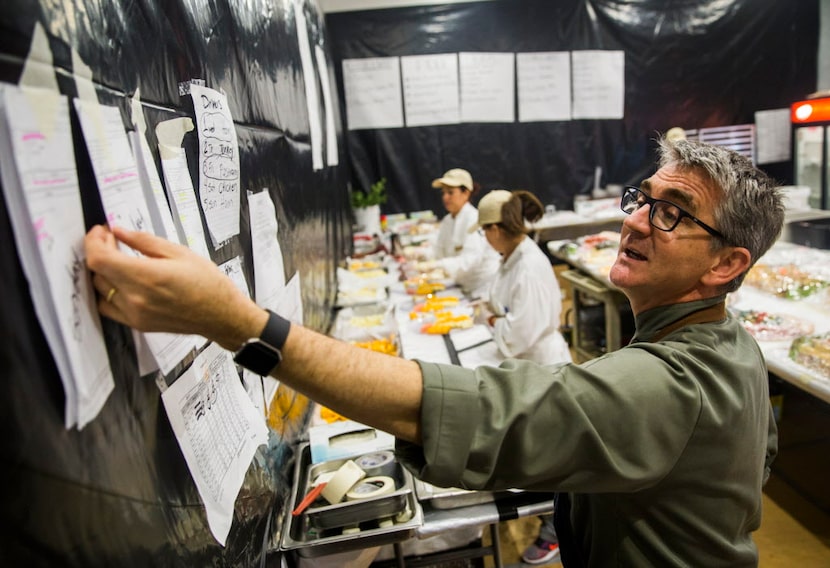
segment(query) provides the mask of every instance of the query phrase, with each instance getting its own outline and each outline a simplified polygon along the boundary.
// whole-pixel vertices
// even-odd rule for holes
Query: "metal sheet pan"
[[[332,505],[320,505],[316,503],[299,516],[292,516],[291,512],[310,488],[314,479],[321,474],[339,468],[346,460],[333,460],[319,464],[311,465],[309,443],[304,443],[299,448],[295,469],[292,495],[287,509],[281,546],[285,550],[296,550],[300,556],[314,557],[403,541],[415,536],[417,530],[423,523],[423,512],[415,496],[413,477],[398,463],[392,476],[395,480],[397,489],[391,494],[359,501],[349,501]],[[412,517],[403,522],[395,522],[394,517],[389,525],[382,522],[407,509],[412,512]],[[358,532],[344,534],[344,528],[352,528],[355,524],[359,528]]]

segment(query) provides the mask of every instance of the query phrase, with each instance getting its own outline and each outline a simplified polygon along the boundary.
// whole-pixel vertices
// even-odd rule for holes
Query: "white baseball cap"
[[[469,190],[473,190],[473,180],[471,174],[466,170],[459,168],[455,168],[447,171],[443,174],[443,176],[432,181],[432,187],[439,188],[443,185],[454,187],[464,187]]]
[[[502,219],[502,206],[511,199],[513,195],[512,192],[501,189],[497,189],[489,192],[481,199],[478,205],[478,223],[469,229],[471,233],[486,225],[499,223]]]

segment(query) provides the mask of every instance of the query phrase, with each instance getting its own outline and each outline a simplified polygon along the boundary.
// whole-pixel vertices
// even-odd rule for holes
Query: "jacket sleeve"
[[[398,441],[398,458],[421,478],[438,486],[494,490],[512,488],[595,492],[634,491],[656,484],[674,465],[694,429],[701,405],[700,394],[694,383],[675,377],[666,381],[668,371],[659,362],[644,364],[642,357],[618,356],[611,359],[600,358],[584,365],[541,366],[528,361],[508,360],[499,367],[483,367],[473,370],[458,367],[420,362],[424,378],[424,396],[422,406],[422,447]],[[661,401],[657,404],[643,404],[643,400]]]

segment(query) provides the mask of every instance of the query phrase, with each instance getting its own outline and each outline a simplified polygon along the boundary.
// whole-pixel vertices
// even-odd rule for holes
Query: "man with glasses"
[[[638,188],[628,188],[620,204],[626,213],[618,255],[609,277],[630,299],[638,331],[628,346],[579,365],[541,366],[528,361],[508,360],[499,368],[464,369],[456,366],[410,361],[356,348],[295,325],[257,307],[208,261],[186,249],[150,235],[95,227],[87,235],[86,252],[103,315],[139,329],[200,334],[237,353],[237,361],[277,378],[340,413],[398,436],[397,457],[419,476],[434,485],[484,489],[558,490],[555,515],[564,566],[756,566],[759,558],[750,534],[761,525],[761,493],[777,443],[768,396],[766,367],[758,345],[725,310],[725,294],[738,288],[750,266],[774,243],[783,223],[782,199],[772,180],[735,152],[703,144],[662,139],[659,169]],[[145,254],[137,259],[118,250],[118,240]],[[259,342],[269,348],[252,358],[248,344]]]

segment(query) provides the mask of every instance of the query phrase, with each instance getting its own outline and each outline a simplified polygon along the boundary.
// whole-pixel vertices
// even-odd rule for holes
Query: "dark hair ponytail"
[[[502,205],[502,219],[499,224],[506,233],[512,236],[516,236],[520,234],[527,234],[528,231],[525,225],[525,221],[534,222],[542,218],[544,211],[544,207],[538,198],[531,192],[524,190],[513,190],[511,199]]]

